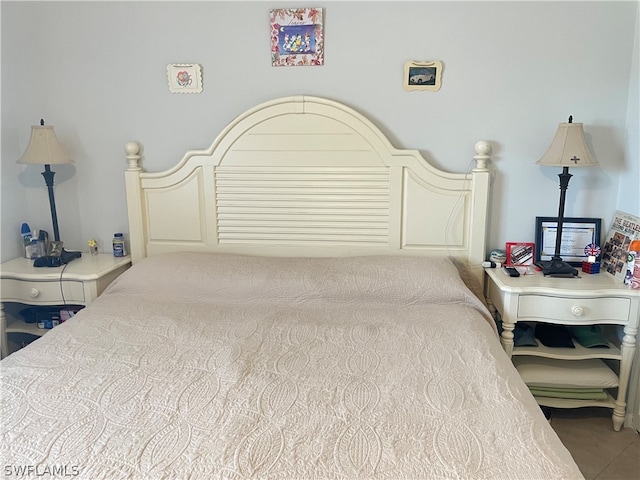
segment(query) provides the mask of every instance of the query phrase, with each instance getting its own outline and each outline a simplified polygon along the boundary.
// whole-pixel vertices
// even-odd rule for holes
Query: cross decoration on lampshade
[[[567,277],[575,277],[578,273],[577,269],[563,261],[560,254],[561,250],[562,231],[564,216],[566,193],[571,175],[568,167],[581,167],[596,166],[597,162],[587,147],[582,123],[573,123],[571,115],[567,123],[560,123],[555,136],[550,146],[541,159],[535,163],[545,166],[559,166],[563,167],[562,173],[558,174],[560,181],[560,197],[554,255],[550,261],[541,261],[538,265],[542,268],[544,276]]]
[[[572,123],[573,118],[570,115],[568,123],[560,123],[555,136],[550,146],[541,159],[536,162],[538,165],[555,166],[580,167],[597,165],[597,161],[592,156],[587,147],[582,123]]]
[[[21,164],[40,164],[45,166],[45,170],[42,174],[48,189],[54,236],[55,241],[60,241],[60,239],[53,187],[53,180],[55,173],[50,169],[50,165],[55,164],[64,164],[73,163],[73,161],[66,153],[58,141],[52,126],[48,125],[44,126],[44,120],[40,120],[40,125],[35,125],[31,127],[31,135],[28,146],[24,153],[18,161]]]

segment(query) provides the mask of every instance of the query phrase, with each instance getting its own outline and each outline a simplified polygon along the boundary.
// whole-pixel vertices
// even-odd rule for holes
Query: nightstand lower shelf
[[[3,305],[4,318],[5,326],[4,330],[7,341],[7,347],[8,355],[49,332],[52,329],[39,328],[37,322],[27,323],[21,312],[35,307],[30,305],[18,302],[5,302]],[[60,305],[40,307],[48,311],[65,309],[78,310],[84,307],[80,305]]]
[[[7,337],[7,349],[10,354],[14,352],[19,350],[37,339],[41,338],[41,335],[32,334],[28,333],[14,333]]]
[[[5,332],[8,334],[16,334],[21,333],[36,336],[43,336],[48,330],[38,328],[36,323],[26,323],[20,313],[23,309],[30,308],[28,304],[17,302],[4,302],[3,307],[5,318]]]
[[[579,360],[597,358],[615,360],[621,360],[621,350],[614,344],[609,341],[609,348],[586,348],[574,341],[575,349],[567,348],[549,347],[542,345],[535,347],[531,346],[521,347],[514,347],[512,356],[520,356],[524,355],[531,356],[536,356],[559,359],[565,359],[569,358],[575,360]]]
[[[607,400],[587,400],[555,398],[547,397],[534,396],[539,405],[548,407],[559,408],[571,408],[596,407],[615,408],[615,399],[611,394],[607,392]]]

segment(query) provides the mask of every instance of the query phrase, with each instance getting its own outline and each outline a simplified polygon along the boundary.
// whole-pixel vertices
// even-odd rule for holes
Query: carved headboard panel
[[[476,166],[471,173],[448,173],[431,166],[417,150],[395,149],[379,128],[358,112],[338,102],[318,97],[295,96],[273,100],[254,107],[231,122],[207,150],[190,150],[174,168],[158,173],[143,172],[139,165],[140,146],[133,141],[126,145],[128,167],[125,174],[132,258],[134,262],[145,256],[168,251],[224,251],[250,254],[292,256],[334,256],[380,254],[443,255],[456,256],[478,270],[486,254],[485,243],[489,191],[488,142],[476,143]]]

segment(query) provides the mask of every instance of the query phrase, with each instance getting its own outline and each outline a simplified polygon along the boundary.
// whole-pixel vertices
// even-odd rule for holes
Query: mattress
[[[264,258],[225,254],[175,253],[145,258],[117,279],[92,305],[30,345],[2,360],[1,456],[5,475],[25,473],[93,479],[395,479],[442,478],[569,479],[582,477],[570,455],[554,433],[500,345],[493,322],[485,306],[461,278],[459,269],[449,258],[381,257],[322,258]]]

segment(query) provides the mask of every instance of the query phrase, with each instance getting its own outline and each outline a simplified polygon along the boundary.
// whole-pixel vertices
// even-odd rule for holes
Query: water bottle
[[[113,255],[116,257],[123,257],[127,255],[126,250],[125,244],[124,237],[122,233],[115,233],[112,241],[113,251]]]

